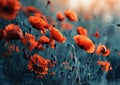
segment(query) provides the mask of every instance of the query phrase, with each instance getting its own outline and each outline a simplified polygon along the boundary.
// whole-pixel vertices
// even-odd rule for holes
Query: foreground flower
[[[95,46],[91,39],[90,40],[87,36],[83,35],[75,35],[74,38],[73,38],[77,45],[82,49],[89,53],[93,53],[95,49]]]
[[[0,0],[0,17],[5,19],[10,20],[14,19],[19,12],[20,8],[21,8],[21,4],[20,4],[19,0]]]
[[[35,54],[32,56],[31,57],[28,63],[28,70],[32,71],[37,74],[43,76],[45,76],[47,73],[48,75],[49,65],[50,60],[48,59],[46,59],[41,56],[37,54]]]

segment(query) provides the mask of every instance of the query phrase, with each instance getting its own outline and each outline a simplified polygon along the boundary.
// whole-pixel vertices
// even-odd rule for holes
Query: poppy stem
[[[91,67],[89,66],[91,66],[90,62],[91,64],[91,59],[93,55],[93,53],[89,53],[91,54],[88,54],[88,58],[87,65],[87,80],[90,81],[91,79]]]

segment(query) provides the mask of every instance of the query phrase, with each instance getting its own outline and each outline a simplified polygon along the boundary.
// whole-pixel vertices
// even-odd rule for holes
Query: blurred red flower
[[[0,0],[0,17],[5,19],[10,20],[14,19],[19,12],[19,11],[21,7],[21,2],[20,4],[19,0]]]

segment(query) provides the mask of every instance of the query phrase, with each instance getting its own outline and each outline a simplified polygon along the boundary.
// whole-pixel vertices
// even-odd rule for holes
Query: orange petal
[[[61,12],[58,12],[57,14],[57,18],[59,21],[63,21],[65,18]]]
[[[96,50],[96,54],[100,55],[101,54],[104,56],[109,56],[110,54],[110,49],[109,49],[104,45],[100,44],[100,46],[99,44]]]
[[[29,44],[28,48],[31,52],[35,47],[36,49],[36,47],[38,43],[36,40],[35,36],[31,34],[26,32],[25,35],[25,37],[21,39],[21,41],[26,47],[28,43]]]
[[[27,48],[31,51],[38,45],[37,41],[31,39],[29,43],[30,43],[30,46]]]
[[[103,50],[106,50],[106,46],[104,45],[100,45],[102,44],[98,45],[97,49],[96,50],[96,54],[100,55]]]
[[[67,18],[71,21],[78,21],[77,15],[74,11],[70,10],[65,10],[64,13]]]
[[[84,50],[89,53],[93,53],[95,49],[95,45],[94,44],[87,36],[83,35],[75,35],[77,36],[73,36],[75,37],[73,38],[77,45]]]
[[[81,26],[77,28],[77,32],[78,34],[87,36],[87,30],[83,27]]]
[[[48,44],[50,40],[49,39],[47,36],[44,35],[40,37],[38,41],[38,43],[41,43]]]
[[[110,62],[106,61],[98,61],[98,65],[100,66],[101,65],[102,66],[102,70],[106,72],[109,72],[107,71],[112,70],[112,68],[110,64]]]
[[[50,47],[54,49],[55,47],[55,41],[53,39],[50,43]]]
[[[107,49],[105,53],[101,54],[104,56],[109,56],[111,52],[110,49]]]
[[[54,39],[59,42],[64,43],[66,41],[66,37],[63,36],[61,32],[57,29],[52,27],[50,30],[50,35],[52,39]]]
[[[35,29],[40,30],[44,33],[46,30],[48,26],[48,24],[43,18],[35,16],[30,16],[29,19],[30,24],[35,28]]]

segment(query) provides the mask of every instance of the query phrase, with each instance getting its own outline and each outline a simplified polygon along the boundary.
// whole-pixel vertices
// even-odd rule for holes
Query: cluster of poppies
[[[77,45],[82,49],[88,53],[93,53],[99,55],[103,54],[101,55],[106,57],[110,55],[110,49],[105,46],[106,45],[100,44],[97,46],[95,46],[95,45],[91,39],[87,36],[87,30],[83,27],[81,26],[76,29],[78,34],[79,35],[75,35],[73,38]],[[97,61],[99,62],[98,65],[101,65],[103,68],[101,69],[107,72],[110,70],[112,70],[112,67],[111,67],[109,62],[107,61]],[[99,32],[97,32],[93,35],[97,38],[100,38],[100,36]],[[104,67],[106,69],[103,69]],[[101,62],[103,63],[100,63]]]
[[[38,40],[35,39],[37,38],[33,35],[27,32],[23,33],[23,32],[19,26],[12,23],[7,25],[3,30],[1,28],[0,33],[0,39],[8,42],[12,40],[20,40],[23,45],[28,48],[28,50],[32,51],[34,49],[40,50],[44,50],[46,48],[42,46],[44,45],[42,44],[49,44],[51,48],[53,48],[54,50],[55,41],[57,41],[61,43],[64,43],[66,41],[66,37],[64,37],[60,31],[48,23],[47,19],[46,18],[39,10],[32,6],[22,6],[18,0],[3,0],[5,1],[0,1],[2,4],[0,9],[1,13],[0,17],[9,20],[11,20],[15,18],[20,10],[21,7],[23,11],[28,17],[29,15],[29,19],[28,19],[31,25],[32,26],[37,30],[39,30],[42,35]],[[54,66],[53,63],[55,62],[51,62],[50,64],[50,60],[44,58],[36,54],[32,55],[28,64],[28,69],[36,73],[37,74],[46,75],[48,70],[48,66],[50,65],[51,66],[53,67]],[[16,49],[17,53],[18,52],[20,51],[18,47],[16,46],[11,45],[8,47],[8,51],[5,53],[6,55],[11,53],[10,49]],[[48,37],[45,35],[46,31],[50,31],[50,37]],[[31,13],[35,14],[31,16],[30,15]],[[9,16],[7,15],[8,13],[6,12],[9,12]],[[37,66],[38,64],[38,67],[35,67],[35,65]],[[36,58],[38,59],[36,62]],[[10,46],[11,48],[9,48]],[[49,62],[49,65],[48,64]]]
[[[30,25],[35,29],[39,31],[42,34],[38,40],[35,39],[37,38],[33,35],[27,32],[23,33],[23,32],[19,26],[11,23],[12,24],[7,25],[3,30],[1,28],[0,31],[0,40],[4,39],[5,40],[8,42],[12,40],[20,40],[23,45],[27,47],[29,51],[32,51],[34,49],[41,50],[45,50],[44,44],[48,44],[50,47],[54,49],[55,47],[55,42],[63,43],[66,41],[66,37],[56,28],[53,25],[49,24],[47,19],[45,15],[42,14],[39,10],[32,6],[22,6],[19,0],[0,0],[1,5],[0,6],[0,18],[5,18],[3,19],[11,20],[15,18],[21,9],[24,11],[24,12],[29,18]],[[81,26],[76,29],[78,34],[73,37],[74,40],[79,47],[88,53],[95,53],[99,55],[101,54],[104,56],[109,56],[111,50],[104,45],[98,45],[96,49],[96,47],[93,42],[87,35],[87,30],[83,27]],[[30,59],[28,63],[28,68],[29,70],[34,72],[34,73],[38,74],[38,77],[43,78],[47,73],[49,69],[49,67],[53,67],[55,63],[50,61],[49,59],[45,59],[45,58],[37,54],[34,54],[34,55],[30,57]],[[77,14],[73,11],[68,9],[64,11],[64,15],[63,16],[62,12],[58,12],[56,16],[57,16],[58,21],[62,21],[66,18],[65,17],[70,21],[74,22],[78,21],[78,19]],[[98,65],[102,65],[103,67],[102,69],[108,72],[108,70],[111,70],[112,67],[110,67],[110,63],[105,61],[98,61]],[[46,35],[46,31],[49,31],[50,33],[50,37],[47,37]],[[96,32],[95,35],[98,38],[100,38],[100,36],[99,32]],[[19,51],[18,47],[17,46],[16,49],[18,53]],[[71,29],[72,26],[66,25]],[[33,15],[32,16],[29,14],[33,13]],[[109,69],[107,68],[111,68]]]
[[[65,17],[69,20],[71,21],[78,21],[78,17],[77,17],[77,14],[73,11],[72,10],[69,10],[68,9],[64,11],[64,15],[62,14],[62,12],[59,12],[57,13],[57,18],[59,21],[63,21],[65,19]],[[65,15],[65,16],[64,16]]]

